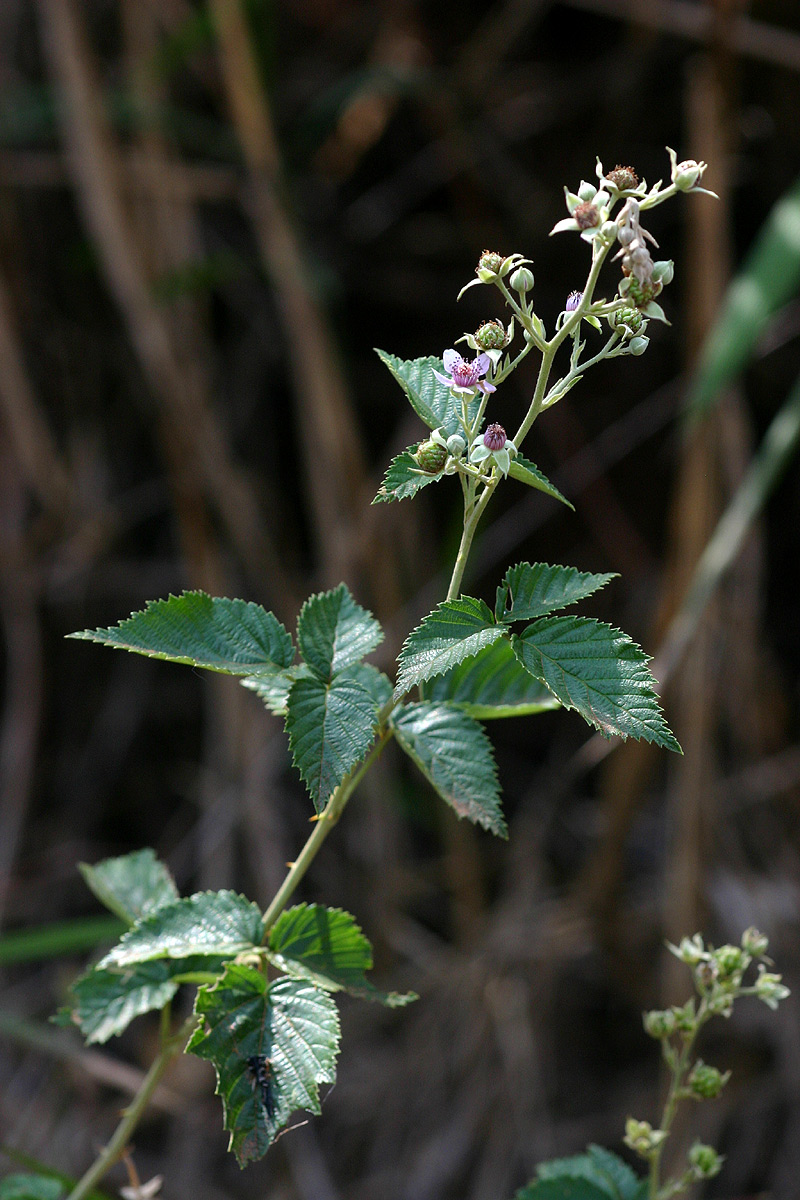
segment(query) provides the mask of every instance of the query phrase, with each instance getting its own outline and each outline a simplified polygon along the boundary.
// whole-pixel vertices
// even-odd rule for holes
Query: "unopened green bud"
[[[675,1014],[670,1010],[652,1010],[644,1014],[643,1021],[645,1031],[650,1036],[659,1040],[671,1036],[677,1029]]]
[[[473,336],[478,347],[485,351],[492,349],[502,349],[507,343],[508,339],[506,331],[500,322],[493,320],[482,324]],[[514,277],[512,275],[512,286]]]
[[[692,1036],[696,1032],[697,1024],[695,1008],[693,999],[691,999],[683,1006],[673,1006],[671,1011],[675,1019],[676,1029],[685,1036]]]
[[[780,1001],[787,998],[790,994],[790,989],[781,983],[782,975],[768,972],[761,966],[759,970],[759,975],[755,984],[755,995],[775,1011]]]
[[[705,1064],[699,1059],[692,1070],[687,1081],[688,1086],[693,1096],[698,1099],[713,1099],[718,1096],[730,1077],[730,1071],[722,1073],[716,1068]]]
[[[629,1118],[626,1122],[624,1141],[626,1145],[644,1158],[649,1158],[667,1138],[668,1134],[665,1130],[654,1130],[649,1122]]]
[[[649,344],[649,338],[645,336],[637,336],[632,338],[628,344],[628,350],[631,355],[638,356],[642,355],[646,350]]]
[[[528,268],[523,266],[517,269],[510,277],[510,283],[513,289],[520,293],[525,293],[531,290],[534,285],[534,277],[532,273]]]
[[[670,260],[660,260],[653,263],[652,276],[652,280],[665,286],[672,282],[674,275],[674,263]]]
[[[431,474],[436,474],[444,468],[448,455],[447,449],[435,441],[429,440],[421,444],[416,451],[416,460],[422,470]]]
[[[750,954],[754,957],[762,957],[768,949],[768,938],[753,927],[749,927],[742,935],[741,944],[744,951]]]
[[[703,171],[703,165],[694,160],[688,159],[675,164],[671,174],[673,183],[680,191],[689,191],[698,181]]]
[[[697,1178],[711,1178],[720,1172],[724,1160],[713,1147],[697,1142],[691,1148],[688,1155],[688,1161],[696,1173]]]
[[[719,990],[708,999],[708,1011],[714,1015],[729,1018],[733,1011],[734,1001],[734,997],[731,993]]]
[[[720,978],[724,980],[741,971],[745,965],[743,950],[739,947],[731,945],[725,945],[714,951],[713,958],[719,970]]]
[[[591,202],[597,194],[597,188],[591,183],[586,181],[582,181],[578,189],[577,194],[581,202]]]

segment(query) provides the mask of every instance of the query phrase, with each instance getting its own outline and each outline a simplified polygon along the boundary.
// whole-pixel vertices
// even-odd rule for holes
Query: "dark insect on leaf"
[[[268,1119],[272,1119],[275,1114],[275,1109],[271,1079],[271,1060],[263,1055],[250,1055],[247,1061],[249,1074],[252,1080],[254,1088],[258,1087],[261,1092],[262,1103]]]

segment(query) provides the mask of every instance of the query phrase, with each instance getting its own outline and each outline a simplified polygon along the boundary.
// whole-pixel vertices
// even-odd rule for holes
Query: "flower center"
[[[481,374],[480,364],[476,360],[470,363],[462,359],[454,365],[452,371],[452,376],[457,385],[463,387],[467,387],[474,386],[480,378]]]

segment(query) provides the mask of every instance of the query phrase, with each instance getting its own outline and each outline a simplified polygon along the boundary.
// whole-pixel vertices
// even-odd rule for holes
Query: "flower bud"
[[[596,206],[589,202],[585,202],[578,205],[573,211],[572,216],[581,231],[595,228],[598,224],[600,219],[600,215]]]
[[[713,1099],[718,1096],[730,1077],[730,1071],[722,1073],[716,1068],[705,1064],[699,1059],[692,1070],[687,1081],[688,1086],[693,1096],[698,1099]]]
[[[506,430],[499,424],[495,423],[488,426],[483,436],[483,444],[492,452],[502,450],[506,443],[507,439]]]
[[[575,312],[578,308],[583,299],[583,292],[574,290],[568,294],[565,306],[565,312],[570,313]]]
[[[731,945],[725,945],[714,951],[713,958],[718,968],[720,978],[724,980],[743,970],[745,964],[743,950],[739,947]]]
[[[634,169],[629,166],[622,166],[618,164],[612,171],[607,174],[605,178],[615,186],[620,191],[631,189],[635,189],[639,183],[639,179]]]
[[[626,1122],[624,1141],[627,1146],[635,1151],[643,1158],[651,1157],[653,1152],[664,1142],[668,1135],[665,1130],[654,1130],[649,1122],[629,1118]]]
[[[672,181],[679,191],[689,191],[697,183],[703,172],[703,165],[694,160],[687,159],[673,166],[671,174]]]
[[[761,957],[766,953],[769,944],[768,938],[753,927],[750,927],[742,934],[741,943],[743,950],[755,957]]]
[[[532,289],[534,285],[534,277],[532,273],[528,268],[523,266],[517,269],[510,278],[510,283],[513,289],[520,293],[525,293]]]
[[[416,451],[416,460],[422,470],[431,474],[437,474],[444,468],[448,455],[447,449],[435,441],[429,440],[421,444]]]
[[[755,995],[766,1003],[771,1009],[776,1010],[779,1002],[790,995],[790,989],[781,983],[782,975],[766,972],[762,965],[759,969],[759,975],[755,984]]]
[[[458,434],[452,434],[447,440],[447,448],[450,454],[454,457],[459,457],[464,451],[467,445],[465,438]]]
[[[670,1036],[674,1033],[677,1027],[675,1015],[671,1010],[652,1010],[644,1014],[643,1021],[645,1032],[653,1038],[660,1040]]]
[[[664,286],[668,285],[672,282],[674,275],[674,263],[670,260],[660,260],[653,263],[652,274],[652,280]]]
[[[719,1173],[724,1160],[713,1147],[700,1143],[695,1143],[691,1148],[688,1155],[688,1160],[698,1178],[711,1178]]]
[[[691,998],[684,1006],[673,1006],[671,1010],[674,1016],[677,1030],[687,1037],[692,1036],[696,1033],[697,1027],[697,1023],[694,1002]]]
[[[483,323],[473,335],[476,344],[481,350],[501,349],[508,343],[508,337],[506,331],[501,323],[495,320]],[[512,275],[512,286],[514,277]]]
[[[578,198],[583,202],[591,202],[597,194],[597,188],[591,183],[586,181],[582,181],[577,192]]]
[[[634,356],[641,356],[646,350],[649,344],[649,338],[645,336],[634,336],[627,345],[628,352]]]

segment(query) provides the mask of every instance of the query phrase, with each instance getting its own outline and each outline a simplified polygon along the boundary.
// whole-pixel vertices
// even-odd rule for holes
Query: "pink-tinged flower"
[[[565,310],[568,314],[576,311],[583,299],[583,292],[574,290],[568,294],[565,306]]]
[[[501,450],[505,446],[507,438],[505,430],[500,424],[495,423],[488,426],[483,436],[483,443],[489,450],[493,452]]]
[[[476,388],[486,394],[496,391],[495,387],[482,378],[491,367],[492,363],[488,354],[482,352],[473,361],[466,361],[455,349],[447,349],[442,356],[445,369],[449,373],[449,377],[434,370],[435,377],[455,392],[474,394]]]

